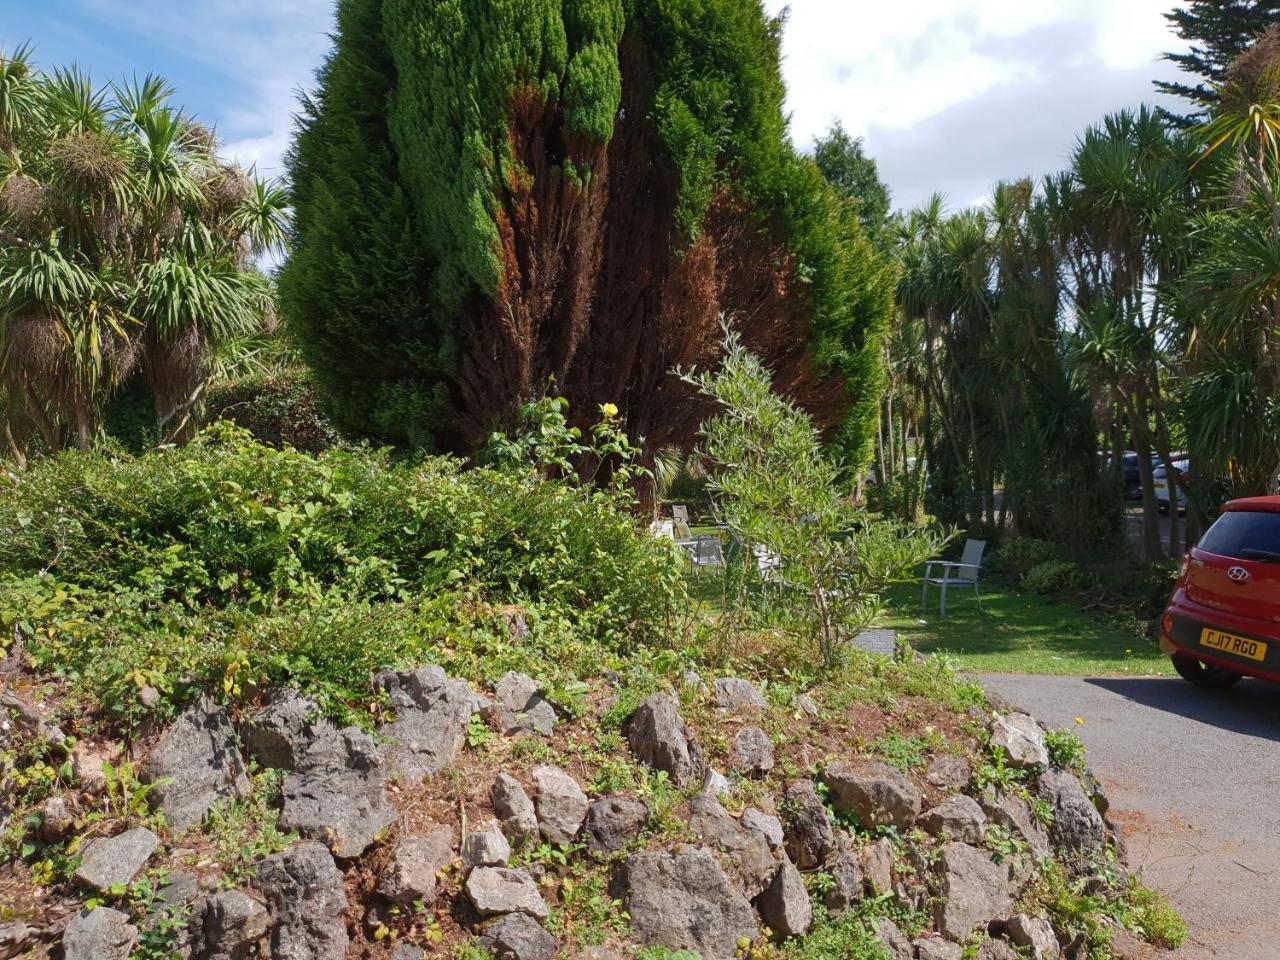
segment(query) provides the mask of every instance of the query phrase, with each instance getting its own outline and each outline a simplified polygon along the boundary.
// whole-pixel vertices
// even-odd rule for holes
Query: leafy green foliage
[[[929,745],[928,741],[918,736],[905,736],[896,732],[878,738],[870,744],[870,749],[886,762],[905,773],[924,768],[926,757],[925,752]]]
[[[0,57],[0,342],[10,454],[23,461],[28,435],[35,433],[54,451],[71,436],[84,448],[98,431],[103,403],[130,378],[142,379],[153,402],[156,430],[169,441],[189,436],[214,353],[244,336],[260,331],[271,304],[270,285],[251,259],[281,241],[286,197],[281,186],[259,182],[216,156],[216,142],[208,130],[170,104],[174,91],[157,76],[101,89],[75,67],[41,74],[23,49]]]
[[[1051,762],[1055,766],[1071,769],[1079,769],[1083,767],[1085,758],[1085,748],[1079,736],[1070,730],[1055,730],[1046,732],[1045,741]]]
[[[881,591],[937,551],[943,541],[926,531],[885,520],[874,520],[850,504],[838,465],[827,456],[812,422],[800,409],[771,390],[771,376],[731,330],[725,329],[725,359],[718,371],[684,373],[685,379],[718,405],[720,412],[702,425],[700,454],[713,468],[709,485],[720,516],[741,549],[742,564],[758,569],[765,584],[780,590],[795,618],[790,628],[804,638],[829,666],[841,656],[847,639],[871,621],[879,611]]]
[[[880,178],[875,160],[866,155],[862,138],[851,138],[838,120],[827,133],[815,142],[814,160],[825,178],[830,182],[839,195],[854,205],[857,215],[868,235],[874,239],[881,239],[887,230],[891,203],[889,190]]]
[[[1186,922],[1178,912],[1172,907],[1164,894],[1145,887],[1134,879],[1130,885],[1127,895],[1118,902],[1114,917],[1128,929],[1156,946],[1173,950],[1179,948],[1186,940],[1188,933]]]
[[[1011,537],[1003,542],[998,552],[998,561],[1002,567],[1019,578],[1023,577],[1034,568],[1045,563],[1061,560],[1063,555],[1061,546],[1053,542],[1031,537]]]
[[[168,705],[185,698],[191,683],[235,696],[245,683],[296,683],[339,715],[369,700],[368,675],[380,666],[426,659],[471,660],[470,669],[520,669],[547,676],[538,658],[552,648],[556,664],[594,657],[587,640],[613,645],[658,639],[683,592],[681,565],[672,548],[636,530],[627,494],[543,480],[534,474],[491,469],[462,470],[455,460],[435,459],[391,463],[382,455],[335,450],[316,457],[265,446],[223,424],[181,449],[165,449],[134,459],[75,453],[46,459],[31,471],[9,478],[1,492],[0,615],[25,633],[33,660],[64,675],[123,721],[139,718],[138,688],[149,683]],[[534,640],[513,648],[501,603],[520,603]],[[568,673],[547,678],[558,698],[571,706],[579,697]]]
[[[1155,86],[1159,91],[1188,99],[1194,106],[1191,116],[1171,116],[1178,125],[1187,126],[1197,122],[1216,100],[1214,85],[1220,83],[1229,64],[1250,46],[1266,28],[1280,22],[1280,5],[1274,0],[1235,0],[1228,6],[1217,0],[1192,0],[1164,15],[1180,38],[1187,42],[1189,48],[1163,57],[1176,64],[1180,70],[1190,75],[1191,83],[1156,81]]]
[[[1083,585],[1084,579],[1083,574],[1078,565],[1068,560],[1053,560],[1038,564],[1028,570],[1021,582],[1024,588],[1034,593],[1051,594],[1076,589]]]

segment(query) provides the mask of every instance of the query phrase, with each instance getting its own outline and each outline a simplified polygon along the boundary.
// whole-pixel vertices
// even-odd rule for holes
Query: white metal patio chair
[[[694,545],[690,553],[690,558],[692,565],[695,569],[702,567],[725,567],[725,560],[721,541],[718,537],[710,536],[701,536],[695,539]]]
[[[688,507],[685,505],[674,504],[671,506],[672,518],[677,521],[683,522],[687,525],[689,521]]]
[[[930,584],[940,587],[940,615],[946,617],[946,594],[949,586],[971,586],[978,604],[978,610],[982,609],[978,585],[981,564],[986,542],[972,539],[966,541],[960,562],[949,562],[937,560],[928,561],[923,579],[921,598],[921,609],[925,610],[927,599],[927,591]],[[934,567],[941,568],[941,576],[934,575]]]

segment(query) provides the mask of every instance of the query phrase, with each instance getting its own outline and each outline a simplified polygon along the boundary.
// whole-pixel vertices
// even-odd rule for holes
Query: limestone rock
[[[205,903],[203,918],[203,947],[202,956],[240,958],[248,956],[253,946],[266,935],[271,925],[269,912],[263,905],[240,890],[225,890],[209,896]]]
[[[975,960],[1022,960],[1018,953],[1008,942],[1001,940],[988,940],[981,945],[976,956]]]
[[[528,675],[509,671],[498,682],[495,688],[493,701],[485,711],[485,717],[495,723],[501,733],[507,735],[530,732],[548,736],[552,733],[557,719],[554,707],[542,694],[540,684]]]
[[[798,714],[802,714],[811,718],[816,718],[819,713],[817,705],[810,695],[806,694],[798,694],[792,698],[790,703],[792,710]]]
[[[863,848],[860,853],[860,860],[868,885],[874,894],[881,895],[890,891],[893,887],[893,843],[887,838],[881,837]]]
[[[433,827],[422,836],[400,835],[389,862],[378,882],[377,892],[391,901],[402,905],[420,901],[425,905],[433,904],[437,895],[437,874],[453,860],[453,832],[450,826],[441,824]]]
[[[774,767],[774,756],[773,743],[769,737],[760,727],[748,726],[740,730],[734,737],[731,744],[731,761],[734,769],[745,775],[750,776],[766,773]]]
[[[1060,949],[1057,938],[1050,923],[1042,918],[1020,913],[1010,918],[1005,925],[1007,936],[1012,943],[1029,951],[1030,960],[1057,960],[1060,956]]]
[[[304,842],[266,858],[258,864],[253,885],[264,894],[271,907],[274,923],[271,939],[272,960],[344,960],[349,942],[345,920],[348,904],[342,875],[329,851],[320,843]]]
[[[389,705],[394,712],[394,719],[380,727],[379,733],[387,740],[383,747],[383,758],[391,775],[407,783],[417,783],[438,773],[452,762],[464,744],[468,722],[476,707],[475,696],[465,681],[452,679],[437,665],[412,670],[380,672],[375,678],[375,687],[386,692]]]
[[[240,732],[245,754],[255,759],[264,767],[293,770],[300,766],[306,753],[316,740],[335,737],[338,731],[336,725],[321,716],[318,705],[291,688],[271,691],[264,705],[240,724]]]
[[[479,914],[483,917],[522,912],[539,919],[545,919],[548,915],[548,909],[533,880],[526,871],[502,867],[479,867],[471,871],[464,888],[467,896]]]
[[[614,852],[640,836],[649,818],[650,812],[648,806],[643,801],[633,798],[616,796],[600,799],[591,804],[587,814],[585,828],[589,849],[601,852]]]
[[[1043,730],[1034,718],[1024,713],[1013,713],[994,717],[990,725],[991,745],[1003,749],[1010,766],[1022,769],[1048,765],[1049,759]]]
[[[72,750],[72,770],[78,785],[82,790],[92,793],[101,793],[105,788],[104,763],[108,758],[104,750],[94,748],[82,741],[75,744]]]
[[[740,818],[740,822],[743,826],[757,831],[764,836],[772,849],[780,849],[784,844],[784,833],[782,823],[778,817],[767,814],[753,807],[744,810]]]
[[[65,798],[60,795],[54,795],[47,798],[42,808],[39,832],[42,840],[47,843],[55,842],[67,836],[75,826],[75,818]]]
[[[719,710],[723,713],[739,713],[764,711],[767,707],[767,703],[756,685],[744,679],[731,677],[727,677],[714,680],[714,696]]]
[[[534,804],[518,781],[506,773],[500,773],[490,789],[491,802],[505,832],[510,840],[517,842],[536,838],[538,834],[538,823]]]
[[[138,775],[141,782],[153,784],[149,797],[164,814],[168,826],[179,833],[200,824],[217,801],[224,798],[241,796],[248,792],[250,786],[236,741],[236,734],[224,710],[206,694],[201,696],[181,714],[140,765]]]
[[[880,917],[877,922],[877,930],[880,941],[884,946],[888,956],[888,960],[914,960],[914,951],[911,943],[893,921],[887,917]]]
[[[667,694],[657,693],[641,703],[632,716],[628,725],[628,743],[637,759],[655,769],[667,772],[673,784],[682,789],[702,778],[704,770],[703,754],[696,737],[680,717],[674,700]]]
[[[76,913],[66,927],[62,941],[64,960],[127,960],[137,939],[138,929],[130,924],[128,916],[111,908],[99,906],[90,910],[84,909]]]
[[[957,794],[948,798],[922,815],[919,822],[921,827],[931,834],[940,838],[960,840],[974,844],[982,843],[987,818],[979,804],[967,795]]]
[[[712,854],[703,849],[685,848],[678,852],[662,851],[644,851],[629,858],[622,868],[620,878],[625,894],[625,904],[636,939],[641,945],[693,951],[709,960],[730,960],[736,955],[740,938],[754,940],[759,934],[759,927],[750,904],[729,882]]]
[[[470,868],[478,866],[506,866],[511,856],[511,848],[505,836],[496,823],[491,822],[469,833],[464,840],[462,846],[462,859],[465,867]]]
[[[589,800],[574,779],[559,767],[541,765],[534,768],[533,775],[536,792],[534,803],[540,832],[544,839],[553,843],[570,843],[575,839],[585,820],[589,805]]]
[[[1075,775],[1067,771],[1055,768],[1047,771],[1039,778],[1038,795],[1052,806],[1054,815],[1050,835],[1055,847],[1067,853],[1090,856],[1101,851],[1105,843],[1106,829],[1103,820]]]
[[[690,826],[696,835],[721,854],[726,873],[739,887],[748,899],[754,899],[770,884],[777,869],[777,862],[764,835],[739,823],[713,797],[699,796],[689,801]]]
[[[553,960],[559,947],[557,939],[542,928],[536,920],[524,913],[509,913],[486,927],[476,944],[502,960]]]
[[[1019,796],[1008,793],[999,793],[989,787],[978,799],[990,823],[999,825],[1013,836],[1026,842],[1031,853],[1038,858],[1048,856],[1051,849],[1048,831],[1035,817],[1029,805]]]
[[[732,785],[726,777],[714,768],[708,767],[705,772],[701,791],[702,795],[714,798],[718,798],[729,795],[732,791]]]
[[[913,825],[921,810],[922,796],[917,787],[898,769],[879,762],[864,762],[856,764],[838,761],[827,766],[823,773],[823,780],[829,789],[833,804],[837,810],[853,815],[862,827],[868,829],[878,826],[895,826],[904,831]]]
[[[198,878],[193,874],[183,870],[172,870],[167,872],[164,878],[164,884],[156,893],[157,901],[162,904],[172,906],[178,906],[194,902],[200,896],[200,888]]]
[[[960,944],[952,943],[936,935],[916,939],[913,944],[917,960],[962,960],[964,951]]]
[[[968,784],[972,776],[971,766],[967,760],[951,754],[940,754],[931,760],[925,772],[925,779],[934,786],[946,790],[961,790]]]
[[[34,739],[59,752],[65,749],[67,736],[57,725],[47,720],[43,710],[12,690],[0,691],[0,719],[4,719],[11,714],[16,727]]]
[[[759,898],[758,905],[762,917],[773,932],[782,937],[798,937],[807,933],[812,923],[812,908],[807,890],[799,872],[789,859],[784,859],[776,871],[772,881]]]
[[[103,892],[108,891],[115,884],[130,884],[160,845],[159,838],[148,829],[139,827],[124,832],[113,837],[95,839],[84,847],[80,864],[74,875],[77,881]]]
[[[827,809],[818,797],[812,781],[801,780],[793,783],[784,790],[780,806],[783,817],[786,851],[791,860],[802,870],[816,869],[822,865],[834,849],[834,835]]]
[[[939,901],[935,911],[935,926],[945,936],[958,942],[966,939],[974,930],[985,929],[992,920],[1007,913],[1012,903],[1007,868],[997,864],[989,852],[954,840],[943,847],[937,864]]]
[[[387,800],[384,781],[379,773],[347,769],[323,769],[290,773],[284,780],[282,788],[283,803],[279,824],[286,829],[295,829],[305,838],[324,841],[336,857],[349,858],[360,856],[374,845],[380,833],[396,821],[396,813]]]
[[[836,918],[864,899],[866,882],[860,858],[848,851],[839,854],[830,865],[829,872],[832,878],[832,884],[824,896],[824,903],[831,915]]]

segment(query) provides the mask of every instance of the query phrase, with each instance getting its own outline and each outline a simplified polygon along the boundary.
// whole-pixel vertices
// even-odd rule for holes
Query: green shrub
[[[1170,904],[1166,895],[1144,887],[1133,879],[1128,892],[1128,896],[1119,902],[1118,919],[1127,928],[1154,945],[1168,949],[1177,949],[1185,942],[1188,932],[1185,920]]]
[[[369,673],[383,666],[436,661],[477,680],[495,680],[494,670],[518,669],[538,675],[570,706],[580,697],[573,676],[619,651],[666,638],[672,614],[683,602],[683,570],[673,547],[638,531],[629,494],[541,478],[530,471],[463,469],[457,461],[435,457],[392,464],[383,454],[335,449],[316,456],[269,447],[222,423],[182,449],[163,449],[135,458],[70,452],[44,459],[27,472],[0,480],[0,623],[24,636],[36,665],[55,671],[117,721],[132,725],[144,712],[169,713],[196,689],[213,689],[228,698],[250,695],[258,687],[289,683],[316,697],[329,713],[358,722],[370,704]],[[531,635],[514,645],[506,605],[521,607]],[[162,699],[144,710],[137,693],[144,685],[157,689]]]
[[[190,445],[130,459],[69,452],[40,462],[32,471],[0,481],[0,567],[20,576],[48,570],[62,582],[99,590],[138,589],[155,599],[269,610],[285,598],[317,597],[330,590],[368,600],[409,599],[463,583],[496,600],[517,601],[533,597],[599,616],[603,630],[657,630],[681,589],[680,566],[672,550],[636,529],[628,494],[584,489],[499,470],[463,470],[455,459],[429,458],[394,465],[382,454],[332,450],[316,457],[268,447],[223,423]]]
[[[847,640],[872,621],[881,609],[881,592],[936,552],[946,540],[923,528],[872,517],[852,504],[846,472],[829,455],[813,422],[798,406],[773,390],[771,374],[726,324],[724,332],[724,357],[718,370],[683,372],[682,378],[716,406],[718,412],[701,425],[699,454],[711,467],[709,487],[720,516],[737,543],[753,546],[740,552],[742,570],[772,589],[759,591],[766,600],[771,593],[784,614],[781,626],[829,666],[848,650]],[[761,570],[755,557],[775,560],[772,569]]]
[[[1031,570],[1043,564],[1063,560],[1063,552],[1060,546],[1052,542],[1031,537],[1014,537],[1005,541],[998,552],[998,562],[1002,568],[1023,579]]]
[[[291,367],[213,384],[207,394],[206,416],[209,421],[228,420],[247,430],[259,441],[278,447],[289,446],[302,451],[317,452],[339,445],[341,438],[336,428],[317,408],[313,379],[306,369]]]
[[[1047,731],[1045,738],[1046,745],[1050,759],[1053,765],[1064,768],[1079,768],[1083,766],[1085,758],[1085,748],[1082,741],[1074,732],[1065,730]]]
[[[1076,563],[1065,560],[1057,560],[1041,563],[1032,568],[1022,579],[1022,587],[1029,591],[1042,594],[1053,594],[1080,588],[1084,582],[1084,574]]]

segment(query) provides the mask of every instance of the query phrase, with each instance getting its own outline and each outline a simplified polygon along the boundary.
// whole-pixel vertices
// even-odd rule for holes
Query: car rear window
[[[1248,550],[1280,553],[1280,513],[1259,511],[1230,511],[1222,514],[1204,535],[1199,544],[1200,549],[1223,556],[1244,560],[1242,552]]]

